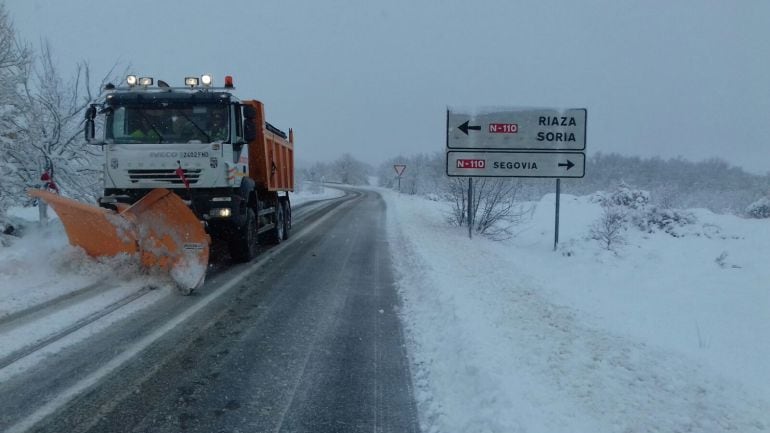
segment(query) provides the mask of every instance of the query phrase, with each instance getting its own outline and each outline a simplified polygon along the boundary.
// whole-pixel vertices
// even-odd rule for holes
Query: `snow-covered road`
[[[12,209],[12,213],[17,219],[29,221],[24,237],[12,240],[12,246],[0,248],[0,356],[0,383],[33,368],[43,360],[64,350],[160,301],[164,297],[177,295],[172,282],[167,277],[142,275],[135,260],[125,257],[95,260],[86,256],[82,250],[71,247],[61,225],[51,211],[52,219],[46,227],[39,227],[35,222],[38,216],[37,208]],[[314,194],[292,194],[292,206],[299,210],[298,217],[325,201],[344,195],[340,189],[322,188]]]

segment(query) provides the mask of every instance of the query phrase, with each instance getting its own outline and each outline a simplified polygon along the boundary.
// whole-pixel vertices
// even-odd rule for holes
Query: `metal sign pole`
[[[400,194],[401,190],[401,176],[399,176],[401,175],[397,176],[398,180],[398,191]]]
[[[559,222],[560,200],[560,178],[556,178],[556,189],[555,212],[555,221],[554,244],[553,248],[555,252],[557,250],[559,235]]]
[[[468,229],[469,239],[472,239],[473,221],[473,211],[472,213],[473,205],[473,178],[469,176],[468,181],[468,212],[467,216],[468,222]]]

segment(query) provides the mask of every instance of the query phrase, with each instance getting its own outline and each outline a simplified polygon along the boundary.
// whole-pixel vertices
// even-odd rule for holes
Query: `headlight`
[[[185,80],[185,86],[194,87],[199,85],[199,78],[197,77],[186,77]]]
[[[152,77],[141,77],[143,78],[139,78],[139,84],[142,86],[150,86],[153,84],[153,80],[154,81]]]
[[[133,75],[128,75],[126,78],[126,82],[128,85],[128,86],[132,87],[136,85],[138,80],[137,81],[137,76]]]
[[[208,74],[205,74],[201,76],[201,84],[208,87],[209,86],[211,86],[213,79],[212,75]]]
[[[232,214],[232,210],[229,208],[213,208],[215,209],[211,209],[210,214],[211,217],[224,218],[229,218]]]

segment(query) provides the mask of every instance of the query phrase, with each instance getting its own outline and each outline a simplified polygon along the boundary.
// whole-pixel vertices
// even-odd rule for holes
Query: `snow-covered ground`
[[[693,209],[697,222],[681,229],[682,237],[629,229],[627,243],[614,255],[587,238],[590,225],[601,215],[601,207],[586,197],[562,196],[560,249],[553,250],[554,195],[544,197],[513,239],[497,242],[479,236],[469,241],[467,230],[447,225],[447,204],[383,190],[388,206],[389,234],[397,273],[423,429],[429,432],[770,432],[770,220],[750,220]]]
[[[389,234],[395,260],[422,424],[427,432],[661,432],[770,432],[770,274],[770,220],[750,220],[693,209],[697,222],[680,230],[682,237],[628,230],[628,242],[614,255],[585,236],[602,209],[586,197],[562,196],[561,242],[559,252],[553,252],[553,195],[543,198],[512,240],[496,242],[478,236],[469,241],[466,230],[446,224],[447,204],[381,190],[388,204]],[[0,359],[28,344],[156,281],[135,274],[135,264],[125,258],[96,262],[69,245],[59,223],[54,220],[45,229],[30,225],[26,235],[0,250]],[[11,316],[92,285],[110,286],[86,303],[58,310],[56,315],[5,331]],[[327,189],[317,193],[291,194],[294,205],[343,195],[339,190]],[[37,209],[13,210],[17,218],[36,220]],[[153,292],[137,309],[170,291],[172,287]]]

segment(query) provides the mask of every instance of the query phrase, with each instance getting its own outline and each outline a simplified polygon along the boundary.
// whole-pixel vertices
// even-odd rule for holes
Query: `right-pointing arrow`
[[[559,163],[558,166],[561,167],[566,167],[566,170],[568,170],[574,166],[575,164],[573,163],[569,160],[568,159],[566,163]]]

